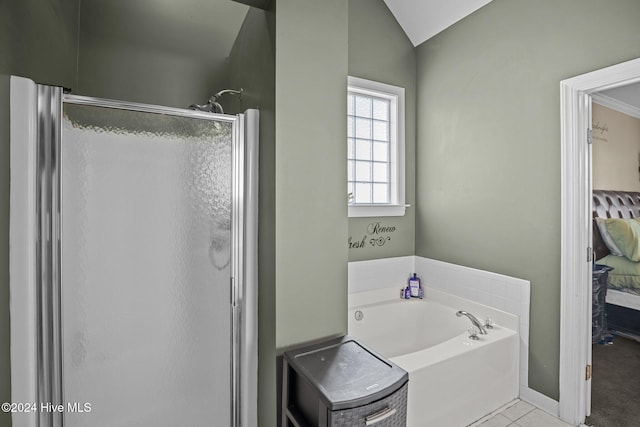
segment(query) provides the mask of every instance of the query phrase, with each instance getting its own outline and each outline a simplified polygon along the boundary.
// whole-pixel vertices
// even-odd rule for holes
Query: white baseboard
[[[552,415],[555,417],[558,417],[559,411],[559,402],[539,392],[528,387],[520,387],[520,399],[527,402]]]

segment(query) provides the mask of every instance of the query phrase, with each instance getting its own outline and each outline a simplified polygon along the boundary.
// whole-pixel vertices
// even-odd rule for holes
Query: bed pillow
[[[608,218],[602,220],[606,233],[611,240],[623,255],[630,260],[636,262],[640,261],[640,222],[635,219],[626,219]],[[608,238],[603,237],[606,243]]]
[[[609,234],[607,230],[606,223],[604,222],[608,219],[596,217],[595,220],[601,236],[604,243],[610,251],[612,255],[619,256],[624,256],[622,252],[613,241]]]

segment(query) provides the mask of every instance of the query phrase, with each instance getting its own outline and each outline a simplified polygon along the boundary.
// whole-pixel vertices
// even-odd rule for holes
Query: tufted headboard
[[[593,190],[592,199],[593,197],[593,207],[592,217],[609,218],[633,218],[640,217],[640,192],[615,191],[611,190]],[[594,219],[593,221],[593,249],[596,255],[596,259],[600,259],[610,253],[603,241]]]

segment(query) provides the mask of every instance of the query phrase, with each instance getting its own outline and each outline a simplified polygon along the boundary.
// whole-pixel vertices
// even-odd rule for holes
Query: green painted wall
[[[275,171],[276,193],[275,198],[276,346],[279,351],[290,345],[345,333],[347,328],[347,249],[345,243],[348,228],[345,198],[346,168],[345,159],[346,123],[346,81],[348,62],[348,0],[277,0],[276,5],[276,140]]]
[[[640,56],[640,2],[633,0],[571,0],[555,1],[495,0],[488,5],[418,47],[417,191],[416,244],[417,255],[501,273],[530,280],[532,285],[530,322],[529,387],[558,400],[560,292],[560,106],[559,82],[564,79]]]
[[[360,241],[365,235],[367,243],[364,248],[349,248],[349,261],[383,258],[414,255],[415,247],[415,126],[416,104],[416,54],[413,46],[385,4],[382,0],[349,0],[348,47],[348,72],[350,76],[359,77],[405,88],[406,156],[405,178],[406,184],[406,203],[410,205],[404,217],[349,218],[349,235],[354,242]],[[382,246],[374,246],[368,243],[371,236],[368,232],[369,224],[380,222],[382,226],[395,227],[395,232],[383,234],[391,238]]]
[[[275,303],[276,373],[275,406],[276,417],[260,418],[260,427],[276,427],[280,422],[282,352],[291,346],[346,333],[347,279],[348,254],[345,243],[348,227],[345,198],[346,84],[348,65],[348,0],[330,0],[319,2],[311,0],[276,0],[276,81],[275,212]]]
[[[259,196],[259,260],[258,309],[259,319],[258,420],[276,420],[276,387],[275,314],[275,71],[275,10],[265,11],[253,8],[248,13],[229,57],[229,87],[244,88],[242,99],[233,97],[228,100],[229,112],[241,112],[251,107],[260,109]]]

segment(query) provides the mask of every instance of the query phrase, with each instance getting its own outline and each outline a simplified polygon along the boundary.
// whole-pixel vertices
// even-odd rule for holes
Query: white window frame
[[[405,196],[405,89],[397,86],[355,77],[348,76],[348,92],[358,93],[371,96],[384,98],[390,100],[390,204],[357,204],[353,203],[348,205],[348,217],[357,217],[404,216],[406,211]]]

